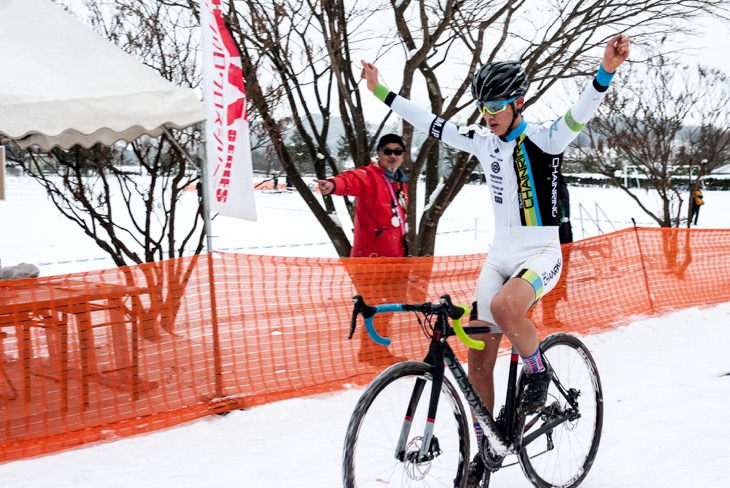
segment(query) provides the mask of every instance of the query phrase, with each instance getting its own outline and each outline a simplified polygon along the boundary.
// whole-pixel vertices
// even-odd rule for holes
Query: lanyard
[[[400,206],[397,198],[393,189],[392,185],[385,174],[382,174],[391,197],[392,201],[392,207],[397,211],[402,236],[406,235],[405,224],[405,214],[403,210]]]

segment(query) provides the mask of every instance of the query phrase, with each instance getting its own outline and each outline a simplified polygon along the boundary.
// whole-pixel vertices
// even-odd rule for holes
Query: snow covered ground
[[[113,267],[111,259],[77,228],[69,223],[48,201],[43,189],[30,178],[8,177],[5,201],[0,201],[0,258],[3,267],[25,261],[39,266],[42,275],[60,274]],[[256,198],[258,221],[254,222],[218,216],[212,222],[215,250],[254,254],[311,257],[337,257],[336,251],[318,222],[297,193],[257,191]],[[493,236],[493,217],[487,187],[480,185],[466,185],[449,207],[440,222],[436,248],[436,255],[454,255],[486,252]],[[632,217],[639,226],[656,226],[631,198],[620,190],[585,187],[574,187],[570,189],[573,230],[576,240],[632,226]],[[730,192],[705,191],[698,227],[730,227]],[[351,232],[352,226],[341,199],[336,199],[339,218],[346,232]],[[181,205],[193,212],[197,205],[195,192],[188,192]],[[650,194],[637,190],[642,199],[652,198]],[[422,194],[418,201],[422,205]]]
[[[583,337],[598,363],[604,387],[605,417],[602,442],[593,469],[582,486],[594,488],[642,487],[729,487],[728,474],[730,426],[724,415],[730,400],[730,360],[725,350],[730,342],[730,302],[715,307],[690,309],[633,323],[605,333]],[[85,447],[43,457],[0,464],[0,486],[11,488],[199,487],[316,488],[340,486],[341,450],[349,417],[361,391],[350,391],[290,400],[205,419],[155,433]],[[22,261],[38,264],[44,275],[107,267],[112,265],[82,234],[59,217],[42,192],[30,179],[8,178],[7,201],[0,202],[0,258],[4,267]],[[258,223],[221,218],[213,220],[217,248],[259,254],[335,257],[335,252],[297,194],[261,193],[257,195]],[[485,186],[467,186],[442,219],[436,254],[464,254],[487,251],[491,233],[490,211]],[[621,191],[590,188],[572,188],[571,195],[575,238],[598,233],[588,217],[605,214],[612,223],[601,223],[605,231],[631,226],[631,216],[641,225],[652,225]],[[700,227],[729,227],[730,192],[705,192],[706,204],[700,215]],[[530,487],[518,466],[503,469],[492,477],[492,487]],[[506,357],[498,365],[497,379],[505,376]]]

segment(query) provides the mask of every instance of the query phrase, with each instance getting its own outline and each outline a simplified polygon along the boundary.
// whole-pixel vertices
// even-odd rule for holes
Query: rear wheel
[[[348,427],[343,454],[343,481],[346,488],[359,488],[391,486],[406,487],[464,487],[468,468],[469,442],[467,418],[462,404],[452,384],[445,378],[441,386],[435,423],[428,423],[427,415],[433,384],[433,366],[418,362],[403,362],[390,367],[375,379],[364,392],[357,404]],[[426,458],[418,458],[428,424],[433,425],[433,435]],[[421,394],[414,397],[414,390],[423,387]],[[415,407],[411,416],[407,414],[410,405]]]
[[[548,392],[548,400],[544,409],[539,414],[519,417],[516,444],[519,448],[518,457],[524,473],[537,488],[568,488],[577,486],[582,482],[593,464],[601,438],[603,415],[603,403],[601,382],[593,357],[581,341],[568,334],[558,333],[549,336],[540,342],[540,349],[555,374]],[[558,423],[550,429],[550,422]],[[537,432],[541,429],[547,429],[544,433]]]

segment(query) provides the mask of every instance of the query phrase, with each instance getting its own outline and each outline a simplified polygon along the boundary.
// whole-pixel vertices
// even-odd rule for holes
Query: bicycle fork
[[[427,462],[433,459],[441,453],[438,442],[433,436],[434,424],[436,416],[439,395],[443,381],[444,371],[443,367],[435,366],[432,383],[432,387],[427,415],[427,421],[424,430],[421,445],[418,451],[406,452],[407,444],[413,417],[427,381],[423,379],[417,379],[407,409],[396,448],[396,458],[401,461]],[[443,364],[443,362],[435,364]]]
[[[432,387],[427,415],[427,421],[425,426],[421,444],[418,451],[406,452],[413,417],[424,390],[427,380],[417,378],[406,412],[396,448],[395,457],[402,462],[405,461],[428,462],[441,453],[437,439],[433,435],[438,403],[444,376],[444,362],[451,371],[460,389],[465,396],[477,419],[480,423],[489,439],[490,450],[498,457],[505,457],[509,452],[509,445],[497,423],[484,405],[462,366],[456,359],[452,350],[448,345],[442,343],[441,348],[435,348],[430,351],[425,362],[434,366],[433,372]],[[507,406],[508,412],[507,422],[511,422],[514,402],[508,398]],[[513,383],[516,375],[516,364],[511,366],[510,379]]]

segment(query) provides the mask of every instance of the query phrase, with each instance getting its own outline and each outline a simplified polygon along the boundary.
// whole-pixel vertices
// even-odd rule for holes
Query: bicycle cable
[[[423,322],[417,312],[416,316],[425,338],[430,339],[433,337],[434,331],[434,327],[432,323],[433,317],[438,314],[432,313],[423,313]]]

